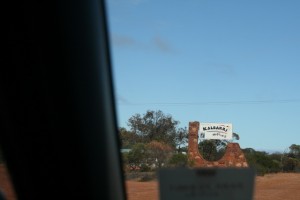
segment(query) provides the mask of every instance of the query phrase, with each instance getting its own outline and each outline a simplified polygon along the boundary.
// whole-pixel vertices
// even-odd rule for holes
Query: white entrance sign
[[[224,140],[224,139],[228,140],[232,139],[232,133],[233,135],[232,128],[232,124],[230,123],[200,123],[199,139],[215,139]]]
[[[160,200],[194,200],[198,199],[205,200],[222,200],[226,199],[231,200],[249,200],[253,199],[254,183],[255,177],[255,173],[253,169],[249,168],[238,169],[228,168],[194,169],[186,169],[183,168],[179,169],[161,169],[159,172],[159,178]]]

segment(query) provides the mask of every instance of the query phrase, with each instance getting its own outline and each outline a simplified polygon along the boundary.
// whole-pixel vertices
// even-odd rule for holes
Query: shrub
[[[147,172],[151,171],[151,169],[148,165],[144,164],[142,164],[140,168],[140,172]]]
[[[253,151],[255,150],[251,151],[244,151],[248,164],[249,162],[250,167],[253,167],[256,171],[257,175],[263,175],[267,173],[275,173],[280,171],[281,169],[281,163],[276,158],[276,156],[269,155],[265,152]]]
[[[187,155],[180,153],[176,154],[175,154],[170,158],[169,162],[169,166],[174,167],[186,167],[188,164],[188,159]]]

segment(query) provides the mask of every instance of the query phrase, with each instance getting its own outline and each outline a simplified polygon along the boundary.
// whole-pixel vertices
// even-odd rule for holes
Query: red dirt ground
[[[297,174],[293,173],[279,173],[277,174],[272,174],[266,175],[262,177],[257,177],[256,180],[254,200],[300,200],[300,173]],[[155,200],[159,198],[158,187],[157,181],[144,182],[132,181],[126,181],[127,194],[129,200]],[[16,200],[13,189],[7,171],[3,165],[0,165],[0,186],[1,190],[6,194],[7,200]]]
[[[276,174],[272,174],[266,175],[262,177],[257,177],[256,180],[254,200],[300,200],[300,174],[290,173],[280,173]],[[131,200],[155,200],[159,198],[158,185],[157,181],[145,182],[131,181],[127,181],[126,183],[128,199]]]
[[[266,175],[263,177],[257,177],[256,179],[255,196],[255,200],[300,200],[300,173],[297,174],[293,173],[281,173],[277,174],[272,174]]]

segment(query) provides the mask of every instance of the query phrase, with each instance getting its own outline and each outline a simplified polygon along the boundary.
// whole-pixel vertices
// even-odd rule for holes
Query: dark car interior
[[[105,9],[104,0],[67,1],[69,0],[51,1],[40,1],[30,0],[19,3],[12,1],[6,3],[3,8],[8,10],[5,20],[4,32],[7,43],[2,69],[0,89],[1,95],[1,122],[0,143],[6,162],[18,199],[38,200],[69,199],[125,199],[125,192],[118,141],[115,106]]]

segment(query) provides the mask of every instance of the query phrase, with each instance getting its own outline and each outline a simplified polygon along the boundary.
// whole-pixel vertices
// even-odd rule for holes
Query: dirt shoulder
[[[262,177],[257,177],[256,179],[255,196],[255,200],[299,200],[300,198],[300,173],[279,173],[277,174],[272,174],[266,175]]]
[[[271,174],[256,178],[254,199],[257,200],[300,200],[300,173],[297,174],[293,173],[279,173],[277,174]],[[131,181],[126,181],[127,193],[129,200],[141,200],[139,199],[148,200],[154,200],[159,198],[158,185],[157,181],[143,182],[134,181],[130,180]]]
[[[254,199],[257,200],[300,200],[300,173],[279,173],[277,174],[269,174],[262,177],[256,177]],[[126,182],[126,186],[128,198],[130,200],[152,200],[159,199],[158,181],[140,182],[134,180],[130,180]],[[3,165],[0,164],[0,187],[2,191],[6,194],[7,200],[16,200],[12,185],[6,169]]]

